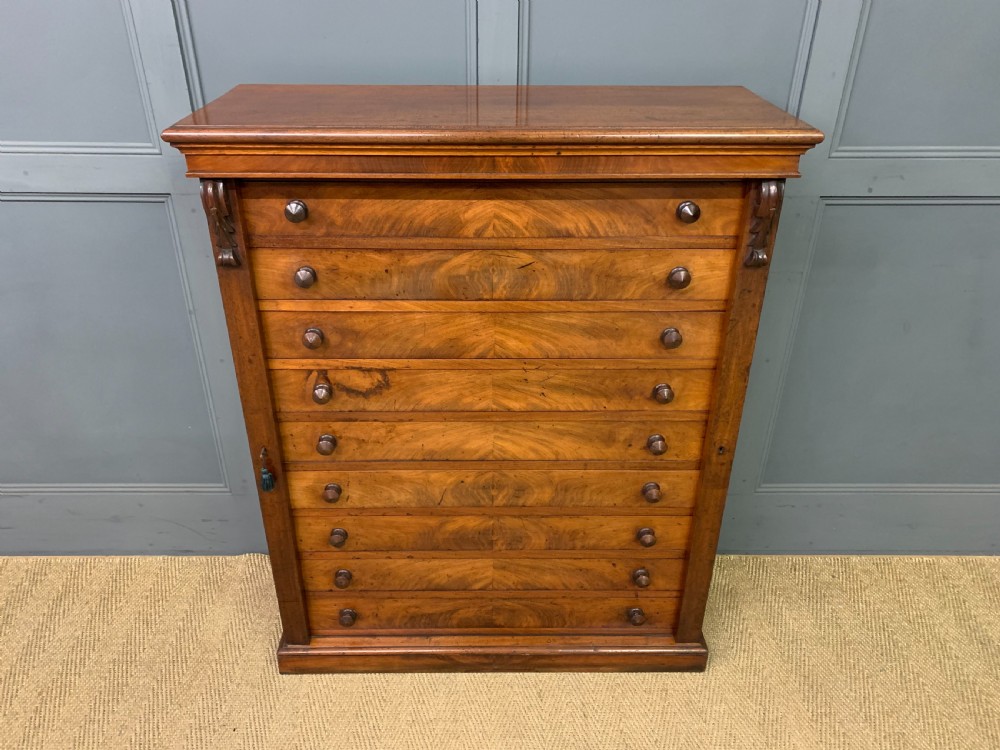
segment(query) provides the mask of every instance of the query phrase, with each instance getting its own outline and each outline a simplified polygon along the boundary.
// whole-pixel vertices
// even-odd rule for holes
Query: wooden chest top
[[[241,85],[164,131],[163,138],[188,154],[189,176],[278,177],[336,176],[346,174],[373,176],[420,172],[482,177],[515,174],[588,178],[638,175],[709,178],[796,177],[798,156],[822,139],[822,133],[741,87],[555,86],[423,86]],[[606,157],[630,152],[657,158],[609,163]],[[456,159],[473,154],[512,157],[502,161]],[[383,160],[344,158],[368,153],[377,148]],[[422,154],[424,161],[398,159],[405,154]]]

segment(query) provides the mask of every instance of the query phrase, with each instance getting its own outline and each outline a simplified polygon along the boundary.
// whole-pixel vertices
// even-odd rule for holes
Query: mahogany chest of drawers
[[[785,177],[797,177],[798,157],[823,135],[741,88],[240,86],[164,132],[163,138],[185,152],[189,176],[201,178],[284,629],[278,656],[281,671],[702,669],[707,661],[702,620]]]

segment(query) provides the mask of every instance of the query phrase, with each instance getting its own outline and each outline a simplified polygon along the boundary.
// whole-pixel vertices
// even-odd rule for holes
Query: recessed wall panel
[[[530,0],[527,22],[527,83],[535,84],[712,85],[743,85],[777,105],[786,107],[792,84],[807,5],[799,0],[763,0],[751,3],[728,0],[686,3],[639,0],[623,3],[594,0]]]
[[[84,2],[58,2],[54,0],[35,0],[22,4],[6,3],[0,14],[0,141],[9,144],[30,143],[45,148],[90,144],[106,145],[143,144],[153,150],[144,102],[129,37],[129,30],[120,0],[88,0]]]
[[[840,147],[972,148],[997,148],[1000,144],[997,110],[1000,93],[1000,3],[977,0],[949,0],[948,4],[929,0],[880,0],[872,3],[860,43],[854,79],[847,96]]]
[[[4,405],[0,428],[0,482],[4,485],[159,485],[222,484],[221,469],[166,204],[160,201],[104,200],[7,200],[0,202],[4,241],[0,246],[0,295],[5,313],[0,318],[0,388]]]
[[[765,485],[911,484],[968,485],[1000,483],[1000,398],[997,394],[997,375],[1000,371],[1000,300],[996,285],[1000,275],[1000,204],[965,204],[958,200],[887,204],[879,201],[833,202],[822,213],[763,479]]]
[[[210,2],[188,2],[188,10],[205,99],[209,101],[240,83],[466,84],[467,80],[467,0],[442,0],[432,3],[368,0],[359,3],[346,0],[309,0],[289,4],[264,0],[214,0]]]

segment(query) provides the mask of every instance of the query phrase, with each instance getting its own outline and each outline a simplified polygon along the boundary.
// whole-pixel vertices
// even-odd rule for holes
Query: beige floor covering
[[[832,557],[723,557],[719,562],[706,626],[712,654],[706,674],[444,674],[279,676],[272,658],[278,629],[266,557],[244,556],[205,558],[0,558],[0,748],[231,748],[468,749],[655,748],[767,750],[802,748],[997,750],[1000,746],[1000,558]]]

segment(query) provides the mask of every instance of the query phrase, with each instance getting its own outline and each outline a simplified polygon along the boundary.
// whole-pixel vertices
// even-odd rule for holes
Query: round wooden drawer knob
[[[700,217],[701,213],[700,208],[694,201],[684,201],[677,206],[676,215],[679,220],[684,223],[689,224],[696,222]]]
[[[637,531],[636,536],[637,541],[643,546],[648,548],[654,546],[656,542],[655,530],[647,527],[643,527]]]
[[[306,348],[315,350],[319,348],[324,344],[325,336],[321,329],[314,327],[310,327],[303,333],[302,342]]]
[[[659,456],[667,452],[668,447],[665,437],[659,434],[653,434],[648,437],[646,447],[651,454]]]
[[[295,199],[289,201],[286,205],[284,211],[285,218],[290,222],[295,223],[299,223],[307,219],[308,215],[308,208],[304,201]]]
[[[663,346],[668,349],[675,349],[681,346],[683,342],[683,337],[680,331],[676,328],[672,327],[668,327],[663,330],[660,335],[660,340]]]
[[[341,569],[336,571],[334,579],[334,585],[340,589],[344,589],[348,587],[352,580],[352,573],[346,569]]]
[[[312,400],[316,403],[322,405],[326,404],[333,399],[333,389],[331,384],[324,376],[318,376],[312,390]]]
[[[329,483],[325,485],[322,495],[323,500],[329,503],[335,503],[339,501],[343,492],[342,486],[337,483]]]
[[[316,450],[319,454],[328,456],[333,453],[337,446],[337,440],[335,436],[328,434],[324,434],[319,437],[316,446]]]
[[[642,486],[642,494],[645,500],[649,503],[656,503],[660,501],[662,497],[661,489],[659,484],[655,482],[648,482]]]
[[[647,620],[644,611],[638,607],[637,607],[627,609],[626,616],[628,621],[631,625],[636,626],[642,625]]]
[[[348,608],[340,609],[338,621],[340,625],[344,627],[350,627],[354,625],[358,619],[358,615],[355,610]]]
[[[650,585],[651,581],[650,575],[648,570],[644,568],[640,568],[632,571],[632,578],[633,582],[637,587],[644,588],[648,587]]]
[[[334,528],[331,532],[329,539],[329,544],[333,547],[339,548],[344,546],[348,538],[348,532],[341,528]]]
[[[679,290],[687,288],[690,284],[692,279],[691,273],[686,267],[680,266],[671,270],[667,278],[667,283],[672,289]]]
[[[661,404],[667,404],[672,402],[675,397],[675,393],[669,384],[662,383],[655,386],[652,392],[652,396],[655,401]]]
[[[296,285],[301,288],[308,288],[314,285],[318,279],[317,272],[311,266],[302,266],[294,273],[293,280]]]

